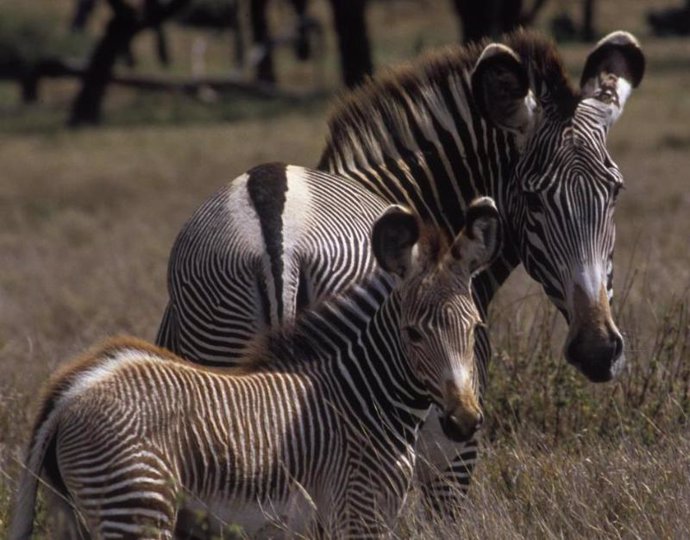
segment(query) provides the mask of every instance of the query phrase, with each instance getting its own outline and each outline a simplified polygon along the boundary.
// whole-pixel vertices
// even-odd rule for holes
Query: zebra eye
[[[421,333],[413,327],[409,326],[404,329],[410,342],[415,344],[419,343],[424,339]]]

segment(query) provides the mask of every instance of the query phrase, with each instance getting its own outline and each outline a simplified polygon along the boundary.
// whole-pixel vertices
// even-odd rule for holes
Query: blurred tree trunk
[[[520,26],[528,26],[532,24],[538,13],[545,4],[547,0],[534,0],[531,9],[523,11],[523,0],[452,0],[456,12],[459,18],[463,43],[467,43],[480,40],[486,37],[497,38],[500,34],[511,31]]]
[[[349,87],[354,87],[363,81],[365,77],[373,72],[373,64],[371,56],[369,39],[367,32],[365,14],[366,0],[331,0],[335,27],[337,34],[344,82]]]
[[[156,0],[145,0],[142,10],[137,10],[130,4],[122,0],[108,0],[113,14],[100,41],[94,49],[82,79],[82,86],[73,103],[69,123],[73,127],[98,124],[101,119],[102,104],[117,58],[123,51],[127,51],[134,36],[144,29],[158,27],[172,15],[187,5],[191,0],[170,0],[162,5]]]
[[[250,19],[252,35],[252,39],[254,46],[260,50],[260,56],[255,67],[256,79],[259,81],[273,84],[276,80],[273,62],[272,40],[271,39],[267,19],[267,8],[268,0],[250,0]]]
[[[311,56],[311,51],[308,33],[309,31],[309,21],[307,15],[308,0],[293,0],[293,3],[298,19],[297,35],[294,47],[296,56],[299,60],[304,61],[308,60]]]
[[[273,58],[273,42],[267,20],[267,10],[268,0],[250,0],[250,18],[253,44],[260,52],[260,56],[255,68],[255,76],[258,81],[274,84],[276,80]],[[307,33],[308,29],[307,22],[307,0],[290,0],[298,20],[295,47],[296,56],[301,60],[306,60],[310,57],[309,43]]]
[[[20,75],[19,79],[21,92],[21,98],[23,103],[28,104],[35,103],[38,99],[38,95],[40,79],[40,75],[39,68],[33,64],[28,66],[24,66],[20,71]]]
[[[594,41],[596,33],[594,26],[594,0],[584,0],[583,5],[583,20],[582,37],[584,41]]]
[[[127,49],[128,45],[138,30],[136,11],[129,5],[122,3],[117,8],[113,6],[113,16],[107,25],[103,36],[94,49],[82,80],[82,86],[73,105],[69,122],[70,126],[78,126],[88,124],[98,124],[101,119],[101,113],[102,103],[114,66],[119,55]],[[120,3],[111,1],[111,5]]]

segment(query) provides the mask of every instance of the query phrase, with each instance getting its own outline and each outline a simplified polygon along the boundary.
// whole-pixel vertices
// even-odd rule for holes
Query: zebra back
[[[384,206],[384,202],[352,181],[334,177],[322,172],[281,164],[267,164],[256,167],[234,180],[203,203],[179,233],[171,253],[168,272],[169,303],[158,333],[157,343],[191,360],[209,365],[228,365],[240,359],[244,349],[257,333],[293,322],[298,312],[364,278],[374,269],[374,262],[369,249],[369,234],[371,225]]]

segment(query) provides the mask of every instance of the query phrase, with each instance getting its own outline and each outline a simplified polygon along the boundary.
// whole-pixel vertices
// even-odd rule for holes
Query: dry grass
[[[462,536],[474,538],[687,537],[690,533],[688,412],[690,329],[688,306],[690,282],[690,200],[688,179],[690,140],[690,44],[681,40],[658,41],[642,38],[649,57],[649,74],[611,134],[609,147],[627,179],[617,212],[616,311],[627,340],[628,371],[615,383],[594,388],[562,361],[563,323],[547,304],[539,288],[518,270],[493,305],[491,326],[495,353],[488,403],[490,422],[485,432],[484,451],[466,509],[451,523],[428,522],[414,502],[405,514],[402,535],[416,538]],[[25,441],[38,387],[57,365],[102,336],[125,332],[152,339],[165,301],[165,266],[169,248],[180,225],[209,193],[250,166],[264,161],[281,160],[308,165],[316,162],[325,131],[322,105],[289,112],[282,106],[258,119],[236,104],[200,105],[180,97],[144,98],[119,92],[109,106],[109,118],[116,127],[70,134],[58,128],[68,91],[55,83],[36,112],[2,107],[4,133],[0,138],[0,446],[0,537],[8,521],[10,495],[15,483],[17,453]],[[396,13],[400,24],[386,34],[382,28],[374,33],[381,60],[413,52],[415,39],[423,45],[456,31],[445,16],[416,30],[407,7]],[[631,1],[620,24],[639,31],[639,14],[648,4]],[[587,47],[569,46],[564,55],[577,74]],[[209,122],[222,107],[235,107],[234,123]],[[158,123],[148,128],[127,119],[143,112]],[[602,14],[614,21],[612,2],[601,1]],[[374,12],[372,18],[384,22],[384,12]],[[247,105],[258,111],[265,106],[260,102]],[[2,85],[0,97],[11,92]]]
[[[687,481],[690,465],[687,457],[690,446],[686,438],[680,435],[649,448],[630,441],[590,444],[579,453],[540,441],[535,437],[520,435],[512,443],[488,448],[478,469],[475,483],[465,506],[454,519],[443,522],[427,520],[416,499],[404,516],[401,536],[412,538],[503,538],[686,538],[690,532],[687,517],[690,510],[690,488]]]

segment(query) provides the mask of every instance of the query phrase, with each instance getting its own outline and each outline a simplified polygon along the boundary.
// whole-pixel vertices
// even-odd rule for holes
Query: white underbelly
[[[230,529],[253,538],[291,538],[305,535],[316,517],[315,508],[305,494],[295,491],[286,501],[268,501],[264,503],[240,501],[186,501],[183,508],[185,529],[189,529],[189,525],[208,527],[208,531],[222,536],[221,531]]]

